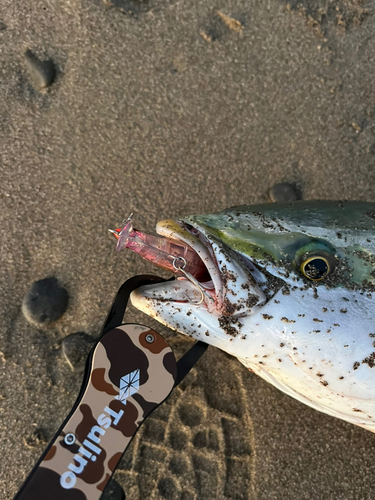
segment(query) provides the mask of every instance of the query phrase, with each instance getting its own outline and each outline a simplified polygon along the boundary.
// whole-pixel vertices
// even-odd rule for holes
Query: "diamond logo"
[[[134,394],[138,392],[139,388],[140,374],[140,370],[138,369],[120,378],[120,390],[119,394],[114,398],[121,401],[126,406],[127,399]]]

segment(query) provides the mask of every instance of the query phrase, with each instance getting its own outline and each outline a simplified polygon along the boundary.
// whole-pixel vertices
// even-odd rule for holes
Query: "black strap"
[[[114,300],[105,322],[103,326],[101,336],[123,323],[123,319],[131,292],[137,288],[146,285],[169,281],[154,275],[138,275],[127,280],[120,288]],[[175,384],[175,387],[181,382],[199,360],[206,350],[209,345],[198,340],[177,362],[177,376]]]
[[[177,362],[177,375],[175,383],[175,387],[181,382],[199,360],[204,353],[208,349],[208,344],[204,343],[201,341],[197,341]]]
[[[111,308],[104,323],[100,337],[109,331],[123,323],[123,319],[130,295],[132,291],[144,285],[154,284],[159,282],[170,281],[159,277],[151,275],[138,275],[127,280],[119,289],[112,304]]]

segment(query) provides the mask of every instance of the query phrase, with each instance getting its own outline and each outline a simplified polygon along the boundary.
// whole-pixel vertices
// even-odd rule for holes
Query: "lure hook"
[[[199,282],[188,272],[184,270],[185,267],[187,263],[185,259],[181,256],[174,256],[170,255],[169,257],[173,259],[173,260],[172,264],[175,269],[179,271],[191,282],[197,287],[201,295],[201,300],[198,302],[194,302],[190,300],[188,296],[186,296],[188,302],[194,305],[200,305],[204,300],[205,295],[211,300],[213,300],[211,296],[205,292],[205,291]],[[182,267],[176,264],[179,260],[183,262],[183,263]]]
[[[131,221],[134,214],[134,212],[132,212],[129,216],[128,218],[123,220],[122,223],[123,225],[126,221],[127,222]]]

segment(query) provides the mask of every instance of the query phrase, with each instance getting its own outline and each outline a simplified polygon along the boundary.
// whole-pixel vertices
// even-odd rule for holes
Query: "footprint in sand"
[[[256,498],[254,475],[255,459],[252,424],[237,361],[216,350],[208,350],[197,366],[173,392],[169,399],[150,416],[141,428],[127,452],[115,476],[125,489],[127,500],[155,499],[178,500],[210,500],[239,499],[248,500]]]

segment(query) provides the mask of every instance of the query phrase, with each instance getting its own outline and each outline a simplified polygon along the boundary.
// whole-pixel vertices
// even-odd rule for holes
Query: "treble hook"
[[[119,237],[121,233],[121,231],[110,229],[108,229],[109,232],[113,234],[117,237]],[[129,217],[128,218],[123,220],[122,223],[123,224],[132,220],[133,212],[129,215]]]
[[[116,236],[119,236],[120,234],[120,232],[112,229],[108,229],[108,231]]]
[[[126,222],[128,222],[132,220],[132,215],[133,217],[134,213],[133,211],[129,216],[128,218],[123,220],[122,223],[123,224]]]
[[[201,300],[198,302],[194,302],[190,300],[188,296],[186,296],[188,302],[194,305],[200,305],[204,300],[204,296],[208,297],[209,299],[213,301],[212,297],[208,294],[206,292],[198,281],[188,272],[184,270],[185,267],[187,263],[185,259],[183,257],[179,256],[176,257],[171,255],[169,257],[173,258],[173,262],[172,263],[174,268],[179,271],[183,273],[185,277],[195,285],[198,289],[201,294]],[[176,263],[179,259],[183,262],[183,266],[177,266]]]

